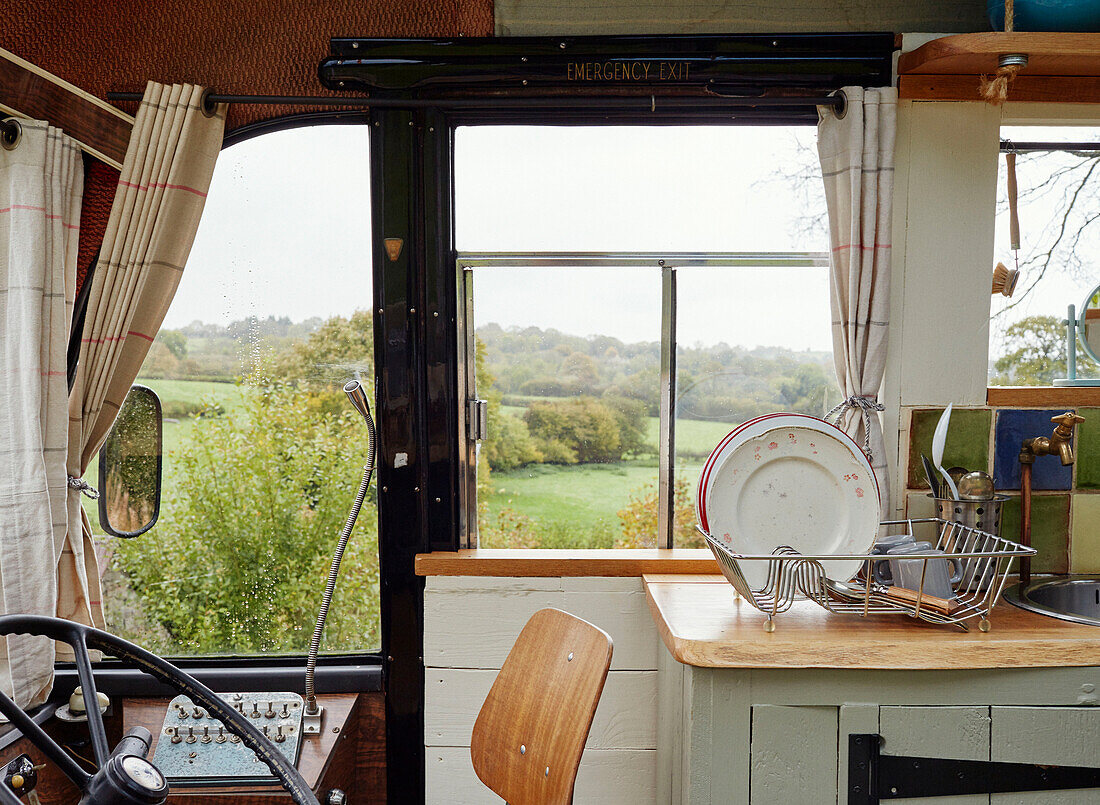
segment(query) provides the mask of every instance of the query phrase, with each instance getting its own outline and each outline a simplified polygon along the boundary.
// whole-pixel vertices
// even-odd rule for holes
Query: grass
[[[616,512],[625,507],[633,493],[657,483],[657,468],[654,464],[624,463],[620,464],[567,466],[533,465],[509,473],[495,472],[491,475],[493,489],[487,502],[489,518],[494,521],[504,508],[512,509],[536,521],[540,534],[545,535],[544,547],[611,547],[622,530]]]
[[[163,406],[173,403],[191,404],[210,403],[221,406],[229,416],[243,409],[243,396],[246,392],[244,388],[233,383],[221,382],[154,379],[138,378],[137,383],[147,386],[157,393]],[[163,453],[168,454],[175,450],[192,426],[193,420],[186,418],[176,420],[166,418],[163,427]]]

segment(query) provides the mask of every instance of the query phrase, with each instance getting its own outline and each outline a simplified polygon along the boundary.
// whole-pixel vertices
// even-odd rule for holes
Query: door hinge
[[[849,736],[848,805],[877,805],[882,800],[919,797],[940,797],[979,794],[1058,790],[1100,787],[1100,768],[966,760],[886,755],[880,753],[881,736],[877,734],[854,734]]]
[[[479,399],[470,399],[467,403],[467,434],[470,439],[479,441],[487,439],[488,435],[487,409],[488,401]]]

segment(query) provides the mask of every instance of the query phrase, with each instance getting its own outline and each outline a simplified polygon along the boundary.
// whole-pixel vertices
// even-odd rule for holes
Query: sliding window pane
[[[703,464],[714,447],[736,425],[761,414],[785,411],[821,416],[841,398],[834,375],[830,323],[828,275],[827,267],[711,267],[685,268],[677,270],[678,324],[675,488],[677,501],[673,543],[678,547],[703,546],[695,527],[694,501]]]
[[[483,547],[603,548],[632,545],[655,539],[657,516],[657,451],[661,297],[660,274],[657,268],[552,267],[474,268],[472,274],[479,396],[489,401],[489,436],[479,447],[479,544]]]

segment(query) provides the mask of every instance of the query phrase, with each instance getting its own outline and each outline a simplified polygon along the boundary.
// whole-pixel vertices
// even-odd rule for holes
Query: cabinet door
[[[882,754],[934,757],[964,760],[990,760],[990,714],[988,706],[884,706],[880,708],[880,733],[883,737]],[[961,796],[926,798],[905,798],[890,801],[910,805],[989,805],[989,795],[967,795]]]
[[[999,761],[1078,766],[1100,766],[1100,707],[992,707],[992,760]],[[1100,789],[1091,789],[992,795],[994,805],[1100,805]]]
[[[752,707],[750,763],[750,805],[826,805],[837,802],[838,712],[836,707],[757,705]]]

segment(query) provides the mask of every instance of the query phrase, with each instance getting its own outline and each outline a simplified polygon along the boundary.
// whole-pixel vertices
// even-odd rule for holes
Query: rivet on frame
[[[526,746],[521,744],[520,749],[520,753],[521,755],[525,755],[526,751]]]
[[[574,653],[570,652],[567,657],[567,661],[572,661],[574,657]]]

